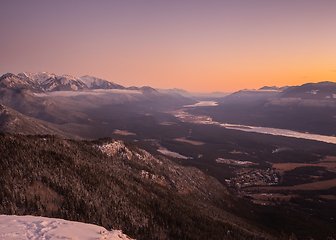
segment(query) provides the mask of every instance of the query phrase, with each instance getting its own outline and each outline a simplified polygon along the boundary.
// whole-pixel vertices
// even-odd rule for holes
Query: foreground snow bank
[[[118,230],[108,231],[104,228],[96,225],[77,222],[60,219],[42,217],[28,216],[0,215],[0,240],[21,240],[25,239],[40,240],[54,240],[58,239],[73,240],[91,240],[95,239],[118,240],[129,240],[130,238]]]

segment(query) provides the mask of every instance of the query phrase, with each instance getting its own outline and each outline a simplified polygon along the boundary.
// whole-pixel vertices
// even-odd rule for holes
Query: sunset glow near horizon
[[[142,86],[146,85],[157,88],[181,88],[191,92],[230,92],[246,88],[259,88],[266,85],[271,86],[299,85],[307,82],[336,81],[336,0],[313,1],[309,0],[294,0],[272,1],[268,0],[206,1],[193,0],[185,1],[148,1],[76,1],[72,0],[48,1],[8,1],[0,0],[0,50],[0,75],[9,72],[16,74],[25,71],[34,72],[45,71],[59,75],[68,74],[76,77],[88,75],[105,79],[126,86]]]

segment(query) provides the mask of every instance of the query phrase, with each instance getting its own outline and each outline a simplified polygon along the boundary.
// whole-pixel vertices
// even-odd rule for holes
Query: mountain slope
[[[80,139],[80,137],[70,130],[76,127],[76,126],[71,125],[67,127],[66,125],[58,125],[37,119],[26,116],[12,109],[0,104],[0,132],[6,132],[22,134],[55,134],[62,137]]]
[[[311,107],[326,108],[330,107],[332,108],[336,108],[336,83],[330,82],[320,82],[318,83],[310,83],[304,84],[300,86],[296,86],[290,87],[285,90],[275,98],[268,99],[265,105],[278,106],[288,106]]]
[[[236,217],[228,212],[235,200],[218,181],[196,169],[182,167],[164,158],[156,158],[145,151],[134,146],[120,141],[109,139],[104,139],[92,142],[68,140],[53,136],[26,136],[1,133],[0,138],[0,165],[2,172],[0,179],[0,214],[27,214],[54,217],[97,224],[109,229],[121,229],[129,236],[138,239],[260,239],[264,236],[271,237],[252,225]]]
[[[285,98],[291,97],[305,99],[327,100],[329,99],[334,100],[332,99],[336,100],[336,83],[332,82],[320,82],[318,83],[310,83],[304,84],[300,86],[296,86],[290,87],[283,91],[280,95],[280,97]]]
[[[247,104],[252,105],[259,104],[270,98],[274,98],[278,96],[280,92],[281,91],[266,89],[268,90],[241,90],[219,99],[220,104],[221,103],[227,104]]]
[[[0,103],[17,111],[27,116],[50,122],[52,123],[61,124],[73,122],[80,123],[87,123],[87,116],[76,111],[66,111],[61,107],[53,102],[49,100],[44,98],[38,97],[24,90],[14,89],[0,88]]]

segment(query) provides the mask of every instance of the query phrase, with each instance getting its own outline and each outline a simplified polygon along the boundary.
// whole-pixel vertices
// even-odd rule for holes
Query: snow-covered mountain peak
[[[91,76],[87,75],[83,76],[82,75],[79,79],[83,82],[90,88],[93,83],[95,83],[100,86],[104,81],[108,81],[106,80],[105,80]]]
[[[78,78],[74,77],[70,75],[65,74],[61,76],[59,76],[56,78],[60,80],[62,84],[67,84],[75,82],[78,82],[83,83],[83,81],[82,81]]]
[[[22,72],[24,73],[19,73],[18,76],[24,79],[28,79],[32,81],[36,82],[40,84],[44,82],[49,79],[56,79],[57,77],[58,76],[52,73],[53,74],[51,74],[47,72],[39,72],[35,73],[29,72]]]
[[[124,89],[126,88],[122,86],[114,83],[107,80],[102,79],[87,75],[80,77],[79,79],[83,82],[91,89]]]

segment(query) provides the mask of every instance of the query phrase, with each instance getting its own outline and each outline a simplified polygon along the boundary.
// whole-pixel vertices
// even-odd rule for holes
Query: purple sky
[[[336,0],[281,0],[189,1],[126,1],[80,1],[46,0],[12,1],[0,0],[0,75],[9,72],[16,74],[25,71],[35,72],[46,71],[60,75],[69,74],[78,77],[86,74],[106,79],[127,86],[134,85],[139,86],[148,85],[161,88],[183,88],[189,91],[232,91],[244,88],[257,88],[267,85],[297,85],[305,82],[336,81]]]

